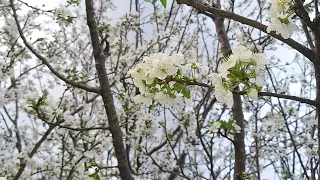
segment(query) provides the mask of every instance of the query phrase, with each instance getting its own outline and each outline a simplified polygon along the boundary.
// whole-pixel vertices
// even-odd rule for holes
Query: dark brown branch
[[[48,129],[38,142],[37,142],[31,152],[28,154],[29,158],[32,158],[37,151],[40,147],[43,142],[47,139],[47,137],[55,127],[64,122],[64,120],[61,120],[52,125],[50,125]],[[20,162],[20,167],[16,175],[13,179],[14,180],[18,180],[22,174],[27,165],[27,162],[23,162],[26,161],[22,159],[21,164]]]
[[[285,39],[281,36],[273,32],[269,33],[266,32],[267,27],[259,22],[255,21],[239,15],[213,7],[207,4],[201,3],[197,1],[191,0],[175,0],[180,4],[185,4],[203,12],[209,12],[216,17],[223,17],[231,19],[241,23],[244,24],[248,25],[266,33],[275,38],[285,43],[294,49],[298,51],[306,57],[311,61],[313,61],[314,57],[313,53],[312,51],[301,44],[297,42],[292,39]]]
[[[302,22],[302,26],[307,39],[307,41],[309,45],[309,47],[310,47],[313,52],[315,48],[314,46],[313,41],[313,40],[311,36],[309,30],[308,32],[308,27],[304,24]]]
[[[284,99],[293,100],[303,103],[308,104],[313,106],[317,106],[317,105],[316,101],[312,100],[299,97],[295,96],[288,95],[275,93],[269,92],[258,92],[259,97],[260,96],[264,96],[275,97]],[[242,91],[238,92],[234,92],[239,94],[242,95],[247,94],[247,92],[245,91]]]
[[[311,22],[309,14],[303,5],[304,4],[300,1],[302,0],[295,0],[296,13],[300,18],[303,24],[304,24],[309,27],[309,28],[314,29],[316,28],[315,24],[312,22]]]
[[[106,71],[105,62],[107,58],[109,51],[109,45],[106,41],[106,47],[104,51],[102,50],[102,46],[100,43],[97,23],[96,23],[94,15],[95,14],[93,2],[92,0],[85,0],[86,7],[87,21],[88,28],[89,27],[94,57],[95,61],[95,65],[100,85],[100,94],[102,98],[107,115],[109,125],[109,129],[112,135],[114,149],[118,163],[118,168],[120,172],[120,176],[122,180],[132,180],[133,178],[131,173],[127,156],[123,140],[123,133],[120,127],[119,122],[114,103],[113,94],[112,96],[111,88]],[[106,50],[108,52],[103,52]]]
[[[38,58],[42,61],[42,63],[46,65],[53,74],[66,83],[78,88],[91,92],[97,93],[100,91],[96,88],[87,86],[87,85],[76,82],[73,81],[65,77],[53,68],[47,59],[43,56],[37,52],[27,40],[20,25],[19,19],[15,8],[13,0],[10,0],[10,5],[12,9],[14,18],[20,35],[22,40],[26,47]]]
[[[319,1],[318,0],[314,0],[315,10],[315,17],[319,15]]]
[[[308,104],[313,106],[317,106],[317,104],[315,100],[312,100],[295,96],[288,95],[275,93],[269,92],[258,92],[259,97],[260,96],[263,96],[276,97],[284,99],[293,100],[303,103]],[[208,87],[206,88],[214,89],[214,86],[205,83],[197,82],[193,81],[195,82],[187,82],[186,85],[195,85],[203,87]],[[241,95],[245,95],[248,93],[245,91],[234,91],[233,93]],[[177,82],[184,83],[183,81],[176,79],[170,79]]]

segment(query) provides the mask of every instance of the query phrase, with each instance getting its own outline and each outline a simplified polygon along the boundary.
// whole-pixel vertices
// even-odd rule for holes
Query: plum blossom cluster
[[[290,38],[294,31],[298,29],[297,25],[293,24],[291,18],[294,12],[291,7],[292,5],[292,1],[290,0],[272,0],[271,2],[271,6],[269,12],[270,24],[267,29],[268,34],[269,33],[274,30],[276,34],[281,34],[282,37],[286,39]]]
[[[263,78],[264,74],[264,66],[270,64],[270,62],[266,57],[265,53],[254,53],[248,49],[243,46],[239,46],[238,48],[234,50],[232,55],[224,59],[224,61],[218,69],[218,73],[213,73],[209,74],[209,77],[212,81],[214,88],[214,94],[217,100],[221,102],[226,104],[228,108],[232,107],[234,102],[233,97],[233,92],[235,87],[242,85],[243,89],[247,91],[249,97],[256,99],[258,98],[258,92],[261,91],[264,82]]]
[[[179,104],[183,102],[183,97],[190,98],[190,90],[186,86],[185,82],[191,81],[195,78],[188,78],[187,73],[191,71],[194,72],[198,67],[193,63],[185,63],[184,55],[180,54],[175,54],[168,56],[162,53],[155,53],[148,57],[144,57],[142,62],[127,72],[131,75],[134,85],[139,89],[140,95],[135,96],[134,100],[137,104],[142,103],[148,106],[154,104],[153,100],[163,105],[175,105]]]
[[[238,125],[237,125],[235,120],[223,121],[225,120],[218,120],[220,121],[212,122],[211,121],[210,125],[209,129],[211,133],[217,133],[218,136],[222,135],[223,136],[227,137],[231,139],[233,139],[233,135],[236,133],[241,133],[241,127]]]
[[[37,92],[32,92],[25,94],[24,98],[26,99],[27,105],[26,110],[27,112],[35,117],[40,119],[44,121],[52,120],[56,118],[57,119],[62,119],[64,116],[65,108],[61,107],[57,108],[55,108],[57,102],[55,102],[52,96],[48,95],[47,91],[43,94],[44,95],[38,96]]]

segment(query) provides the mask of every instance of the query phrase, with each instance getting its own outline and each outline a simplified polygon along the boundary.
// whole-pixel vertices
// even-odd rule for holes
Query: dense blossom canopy
[[[188,0],[126,0],[119,1],[105,0],[66,0],[41,2],[33,0],[1,0],[0,5],[1,30],[0,28],[0,180],[37,179],[96,179],[150,180],[163,179],[171,180],[178,179],[200,180],[234,179],[238,180],[259,179],[319,179],[319,162],[320,108],[317,102],[320,102],[320,18],[317,1],[283,0],[255,0],[224,1]]]

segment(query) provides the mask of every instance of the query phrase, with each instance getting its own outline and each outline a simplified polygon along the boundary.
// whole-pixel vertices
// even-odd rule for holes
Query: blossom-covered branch
[[[107,114],[109,125],[109,129],[111,133],[113,138],[112,142],[115,150],[116,157],[118,161],[118,168],[120,172],[120,176],[122,179],[129,180],[133,179],[129,166],[129,163],[125,148],[123,141],[123,133],[121,129],[118,117],[115,106],[110,84],[108,78],[105,65],[106,59],[109,54],[109,44],[110,43],[106,42],[106,46],[105,53],[102,49],[100,42],[97,23],[96,24],[95,16],[94,5],[92,0],[86,0],[85,2],[86,6],[87,24],[89,28],[95,62],[95,65],[99,80],[101,88],[100,92],[104,105],[105,110]]]
[[[17,28],[19,32],[20,36],[24,43],[27,48],[49,68],[51,72],[64,82],[73,86],[90,92],[99,93],[99,89],[92,87],[90,87],[84,84],[73,81],[65,77],[61,74],[55,69],[53,68],[47,59],[36,51],[28,41],[25,36],[21,27],[20,24],[18,16],[17,11],[14,4],[14,0],[10,0],[10,2],[11,8],[13,12],[13,16],[15,20]]]
[[[294,49],[298,51],[310,60],[313,61],[314,57],[314,56],[312,51],[301,44],[297,42],[290,38],[286,39],[279,35],[273,32],[268,33],[267,30],[267,26],[264,25],[259,22],[250,19],[224,10],[218,9],[208,4],[204,3],[200,3],[199,1],[191,0],[177,0],[177,2],[181,4],[185,4],[199,10],[204,12],[208,12],[212,13],[215,17],[219,17],[219,16],[231,19],[241,23],[244,24],[248,25],[260,30],[285,43]]]

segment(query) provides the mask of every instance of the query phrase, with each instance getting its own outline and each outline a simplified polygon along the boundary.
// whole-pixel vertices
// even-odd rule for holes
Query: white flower
[[[232,107],[234,102],[233,97],[233,96],[232,92],[223,88],[224,89],[220,88],[216,88],[214,93],[216,97],[217,100],[226,104],[228,108],[231,108]]]
[[[146,90],[146,86],[143,81],[142,79],[137,78],[133,78],[134,85],[138,88],[141,94],[145,94]]]
[[[270,60],[268,59],[267,58],[265,53],[255,53],[254,55],[253,53],[252,59],[256,64],[257,65],[268,65],[270,64]]]
[[[177,83],[175,81],[171,81],[168,83],[170,88],[174,88],[174,84]]]
[[[232,107],[234,102],[233,97],[233,96],[232,92],[226,89],[223,85],[221,78],[217,76],[213,76],[216,74],[214,73],[213,73],[209,76],[212,77],[212,84],[214,85],[215,91],[214,89],[214,94],[216,98],[218,101],[226,104],[228,108],[230,108]]]
[[[161,104],[163,105],[166,104],[166,103],[170,97],[167,96],[169,95],[167,95],[161,91],[162,92],[156,92],[154,97],[154,101],[155,100]]]
[[[90,117],[90,115],[88,114],[86,114],[82,116],[82,120],[86,122],[89,121]]]
[[[258,92],[255,88],[251,88],[250,90],[249,88],[248,95],[248,96],[254,99],[258,99]]]
[[[252,55],[253,57],[253,53],[247,48],[243,46],[240,46],[235,49],[233,51],[234,56],[238,58],[236,59],[238,59],[243,62],[250,62],[251,60]]]
[[[1,92],[0,90],[0,107],[2,107],[6,104],[5,93],[6,92]]]
[[[277,17],[271,17],[270,20],[270,24],[267,29],[267,32],[270,33],[271,31],[275,31],[276,34],[281,34],[281,35],[284,39],[288,39],[293,33],[293,31],[298,30],[298,26],[292,23],[290,18],[291,17],[285,18],[287,17],[281,18],[286,15],[279,14]],[[283,19],[286,18],[286,21],[289,21],[286,23],[282,23],[279,18]]]
[[[88,174],[90,175],[95,173],[98,168],[99,167],[92,167],[88,169]]]
[[[140,103],[147,105],[145,106],[149,106],[153,103],[152,102],[151,98],[147,97],[147,96],[146,94],[142,95],[138,94],[140,95],[136,95],[134,98],[134,102],[138,104],[142,104]]]
[[[210,73],[208,76],[208,78],[212,80],[220,76],[216,73]]]
[[[233,54],[228,57],[226,61],[221,64],[218,69],[220,76],[220,77],[227,78],[227,76],[229,73],[229,69],[234,67],[237,63],[239,60],[243,62],[250,62],[253,56],[253,53],[247,48],[243,46],[240,46],[233,50]]]
[[[72,16],[72,13],[68,8],[61,6],[57,8],[56,7],[55,14],[58,16]]]
[[[173,55],[169,57],[169,59],[174,65],[179,66],[180,66],[180,65],[185,63],[184,55],[180,53],[175,53],[177,54],[173,54]]]
[[[222,76],[220,77],[226,78],[229,73],[229,71],[228,70],[236,65],[237,62],[239,57],[237,55],[231,54],[233,55],[230,55],[228,59],[226,60],[228,61],[223,62],[218,68],[219,74]]]
[[[270,11],[279,12],[287,12],[289,10],[291,3],[291,1],[289,0],[271,0],[271,4]]]
[[[139,113],[138,120],[136,123],[137,126],[135,130],[135,135],[138,136],[143,136],[152,137],[152,136],[155,131],[155,129],[154,118],[152,114],[146,113],[142,111]]]
[[[255,80],[255,84],[258,86],[263,86],[264,84],[264,80],[259,76],[257,76]]]
[[[183,95],[180,93],[175,93],[175,98],[171,98],[169,95],[162,91],[158,92],[156,92],[153,98],[154,98],[154,100],[158,102],[162,105],[171,106],[171,107],[176,106],[178,107],[184,105],[183,99]]]
[[[233,124],[234,130],[234,132],[237,133],[241,133],[241,127],[235,123]]]
[[[218,122],[213,122],[215,123],[211,124],[210,128],[209,128],[211,132],[216,133],[218,132],[221,125],[220,121],[216,121]]]
[[[94,158],[95,154],[94,152],[90,151],[86,151],[85,153],[84,151],[84,156],[91,159]]]
[[[178,71],[178,67],[175,65],[171,59],[163,54],[158,53],[154,55],[149,58],[154,58],[152,64],[153,68],[150,72],[150,73],[152,76],[161,80],[163,80],[168,76],[173,75]]]
[[[270,33],[271,31],[275,31],[277,33],[275,34],[280,34],[282,31],[282,24],[280,20],[276,17],[274,18],[270,18],[270,24],[267,28],[267,32]]]

